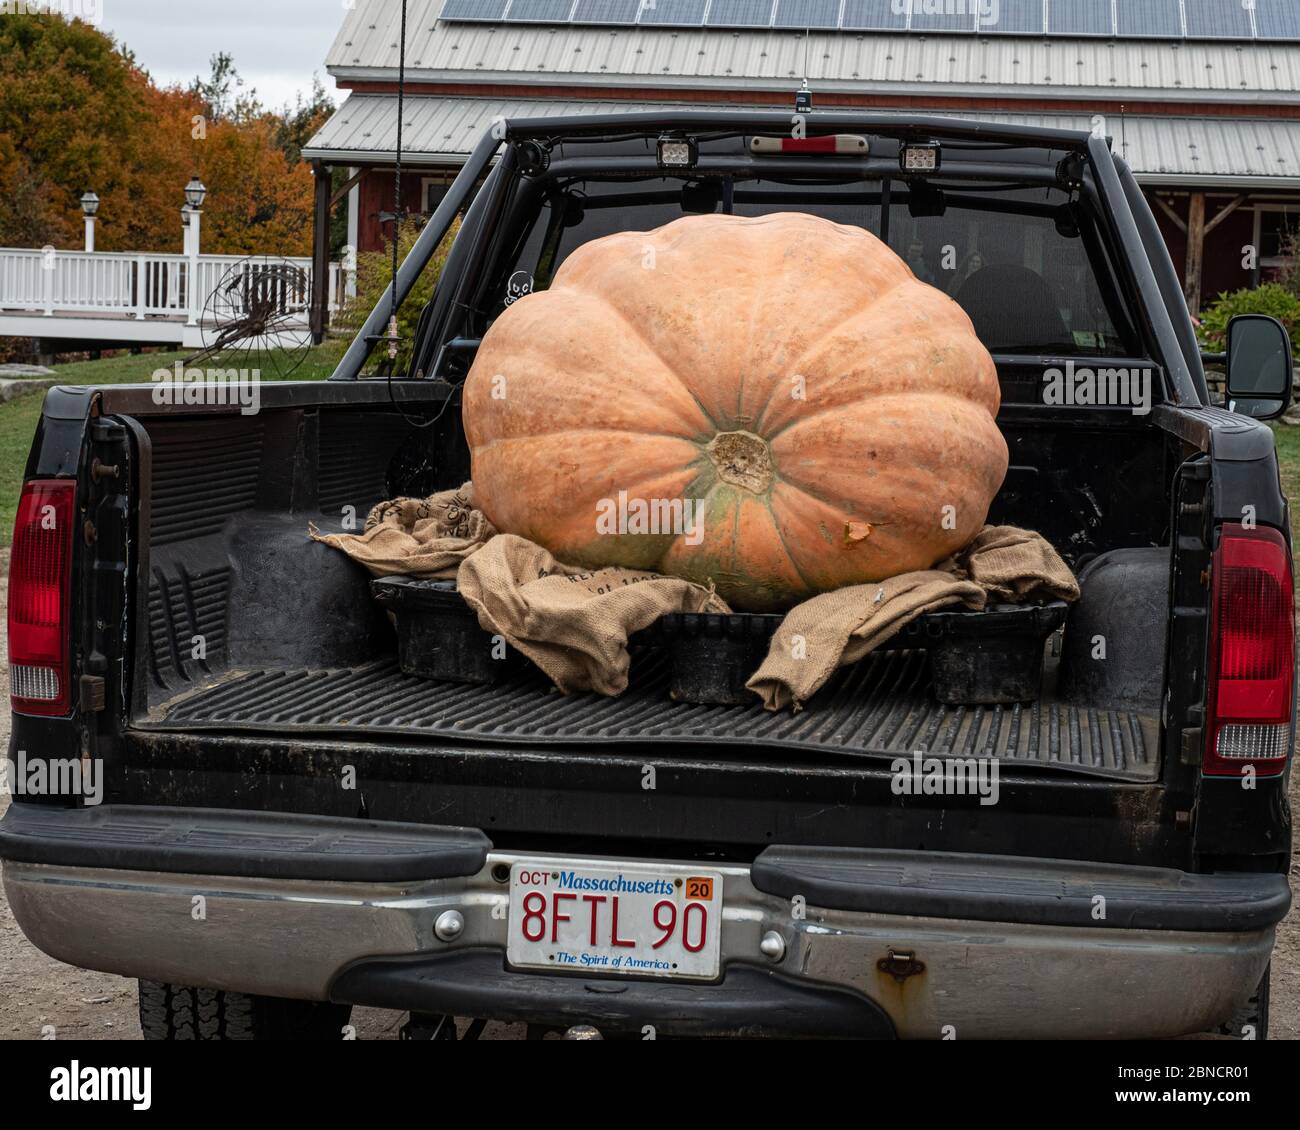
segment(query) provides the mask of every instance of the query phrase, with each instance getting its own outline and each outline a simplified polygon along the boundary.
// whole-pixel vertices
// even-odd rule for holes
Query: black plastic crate
[[[476,614],[458,593],[455,582],[396,576],[372,580],[371,593],[377,602],[394,613],[397,627],[399,664],[403,672],[418,677],[465,683],[490,684],[519,670],[526,660],[515,650],[480,627]]]
[[[1046,640],[1064,624],[1069,606],[1058,601],[1043,605],[990,605],[982,612],[943,610],[927,614],[908,627],[917,627],[929,657],[936,699],[945,704],[992,705],[1034,701],[1041,694]]]
[[[727,704],[754,704],[759,700],[744,685],[765,659],[773,635],[784,618],[779,615],[746,614],[671,613],[661,618],[645,635],[647,642],[666,648],[671,661],[670,693],[675,700],[692,703]]]
[[[936,699],[945,704],[1005,704],[1035,700],[1041,692],[1045,640],[1065,622],[1068,607],[1060,601],[1044,605],[992,605],[983,611],[943,610],[919,616],[880,649],[924,649],[928,654]],[[527,659],[480,627],[475,613],[460,596],[454,582],[399,576],[371,581],[373,598],[396,615],[400,669],[413,676],[465,683],[490,684],[527,666]],[[747,614],[673,613],[633,637],[634,651],[646,646],[664,650],[671,661],[670,692],[676,701],[703,704],[754,704],[758,698],[744,686],[765,659],[772,637],[784,618],[780,615]]]
[[[1043,605],[991,605],[983,611],[943,610],[926,614],[908,624],[878,650],[923,649],[928,653],[936,699],[945,704],[991,705],[1033,701],[1041,692],[1045,640],[1065,622],[1068,605],[1058,601]],[[744,704],[758,701],[744,685],[765,659],[771,638],[784,618],[778,615],[675,613],[661,618],[652,638],[667,649],[671,660],[671,694],[678,701],[707,704]]]

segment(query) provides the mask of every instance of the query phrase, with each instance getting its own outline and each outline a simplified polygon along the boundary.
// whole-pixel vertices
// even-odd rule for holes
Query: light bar
[[[808,138],[752,137],[750,144],[751,153],[760,154],[815,154],[857,156],[866,156],[870,150],[867,138],[857,135],[837,134]]]
[[[903,171],[915,173],[931,173],[939,170],[941,162],[941,146],[936,141],[922,144],[912,143],[904,144],[900,150],[900,166]]]
[[[657,141],[657,159],[659,167],[667,169],[693,167],[698,161],[698,146],[695,139],[681,135],[663,135]]]

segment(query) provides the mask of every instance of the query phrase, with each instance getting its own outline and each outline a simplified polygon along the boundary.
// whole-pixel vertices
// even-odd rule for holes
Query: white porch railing
[[[196,265],[180,254],[64,251],[0,248],[0,311],[19,311],[50,316],[82,314],[177,320],[201,319],[209,296],[233,266],[248,256],[199,255]],[[258,260],[254,261],[285,262],[302,271],[303,286],[284,290],[285,313],[298,314],[306,323],[312,284],[312,262],[306,258]],[[330,312],[339,309],[347,279],[338,262],[331,262],[328,293]]]

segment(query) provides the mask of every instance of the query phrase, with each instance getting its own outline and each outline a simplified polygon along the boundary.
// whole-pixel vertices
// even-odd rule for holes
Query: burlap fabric
[[[546,672],[562,692],[590,690],[614,696],[626,689],[630,664],[628,637],[670,612],[728,612],[728,606],[710,590],[685,580],[616,567],[587,571],[560,564],[545,549],[514,535],[498,535],[462,563],[456,578],[460,593],[477,612],[481,627],[499,634]]]
[[[590,571],[558,563],[546,550],[520,537],[498,534],[482,513],[473,509],[471,483],[424,499],[403,498],[380,504],[369,514],[362,534],[322,534],[312,527],[313,539],[340,550],[378,576],[399,574],[457,580],[457,587],[485,630],[499,635],[534,662],[565,692],[592,690],[610,696],[626,690],[630,661],[628,637],[669,612],[729,612],[727,605],[708,588],[680,579],[616,567]]]
[[[518,536],[498,533],[473,504],[472,484],[423,499],[402,498],[378,505],[368,517],[362,534],[322,534],[313,527],[311,537],[343,552],[377,576],[401,574],[453,579],[485,630],[500,636],[528,657],[565,693],[588,690],[615,696],[627,688],[629,665],[628,638],[669,612],[730,612],[727,606],[711,589],[681,579],[616,567],[592,571],[558,563],[545,549]],[[857,661],[925,612],[958,604],[978,611],[988,603],[1079,598],[1078,586],[1068,567],[1040,535],[1011,527],[986,527],[962,552],[932,568],[812,597],[789,612],[772,640],[768,656],[747,684],[770,710],[801,707],[840,667]]]
[[[460,489],[441,492],[424,499],[402,498],[380,503],[368,514],[362,534],[321,534],[314,525],[309,528],[311,538],[341,551],[368,569],[375,576],[406,575],[452,580],[461,562],[498,533],[484,515],[473,507],[472,484],[466,483]]]
[[[902,630],[908,623],[927,612],[959,604],[980,611],[990,602],[1023,602],[1042,599],[1078,600],[1079,587],[1067,565],[1041,535],[1012,527],[986,526],[965,549],[930,570],[910,572],[879,583],[847,587],[811,598],[789,612],[773,637],[766,659],[746,685],[759,695],[767,709],[799,708],[841,667],[855,662]]]

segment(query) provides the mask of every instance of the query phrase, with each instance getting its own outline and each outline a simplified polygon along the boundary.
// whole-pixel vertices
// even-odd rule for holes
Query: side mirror
[[[1286,329],[1277,319],[1266,315],[1250,314],[1236,317],[1230,321],[1227,332],[1227,403],[1231,411],[1263,420],[1273,419],[1282,415],[1290,405],[1292,396],[1293,368],[1291,341]]]

